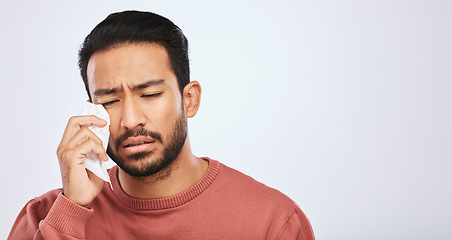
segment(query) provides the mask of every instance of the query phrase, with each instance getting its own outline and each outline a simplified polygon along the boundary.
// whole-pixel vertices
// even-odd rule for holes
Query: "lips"
[[[140,136],[136,137],[131,137],[127,139],[120,144],[120,151],[124,152],[127,155],[133,154],[145,151],[149,151],[156,141],[156,140],[151,137],[145,136]]]

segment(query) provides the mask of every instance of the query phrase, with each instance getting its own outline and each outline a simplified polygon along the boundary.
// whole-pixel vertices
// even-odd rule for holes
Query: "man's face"
[[[187,134],[187,124],[181,95],[178,86],[176,77],[170,66],[169,58],[166,49],[158,44],[146,43],[142,44],[129,44],[94,53],[89,61],[87,71],[89,90],[94,104],[103,104],[109,114],[111,123],[108,154],[124,171],[133,176],[140,177],[155,174],[173,162],[180,152],[184,145]]]

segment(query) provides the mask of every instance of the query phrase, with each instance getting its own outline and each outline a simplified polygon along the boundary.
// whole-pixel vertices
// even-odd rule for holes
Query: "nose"
[[[130,97],[125,99],[123,105],[121,123],[121,127],[124,127],[130,129],[136,128],[138,126],[145,126],[146,122],[146,119],[138,103],[137,103],[133,100],[134,99]]]

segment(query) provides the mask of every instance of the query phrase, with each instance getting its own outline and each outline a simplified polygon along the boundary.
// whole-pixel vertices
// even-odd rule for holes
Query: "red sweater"
[[[109,170],[113,191],[107,183],[101,192],[91,205],[90,209],[77,205],[61,194],[61,189],[53,190],[28,202],[17,218],[13,226],[8,239],[157,239],[314,239],[313,231],[308,220],[297,204],[280,192],[264,185],[247,176],[216,161],[206,158],[209,162],[208,169],[200,181],[180,194],[170,197],[155,199],[135,199],[125,194],[120,187],[117,176],[117,165]]]

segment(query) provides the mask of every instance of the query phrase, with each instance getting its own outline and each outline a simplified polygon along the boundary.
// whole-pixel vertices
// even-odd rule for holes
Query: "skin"
[[[161,157],[162,153],[173,133],[176,121],[181,117],[185,120],[196,115],[200,102],[201,88],[199,83],[195,81],[190,82],[183,90],[181,96],[178,86],[176,77],[171,67],[166,49],[158,44],[150,43],[123,45],[94,53],[89,61],[87,73],[90,93],[94,104],[103,104],[109,114],[111,123],[109,145],[110,149],[118,149],[116,154],[124,160],[126,164],[139,168],[146,162],[152,162]],[[109,160],[100,140],[87,127],[92,125],[102,127],[106,125],[105,121],[94,116],[74,116],[69,121],[57,151],[63,183],[63,194],[72,201],[87,208],[101,191],[104,184],[102,180],[84,168],[83,163],[85,155],[92,151],[105,161]],[[136,198],[158,198],[172,196],[184,191],[196,183],[203,175],[207,169],[208,162],[194,156],[187,137],[180,153],[169,167],[153,175],[145,177],[132,177],[119,168],[118,176],[121,187],[129,195]],[[142,128],[160,133],[163,141],[156,141],[152,139],[138,146],[115,146],[114,141],[128,129]],[[152,151],[151,155],[140,161],[130,160],[126,156],[142,151]],[[136,138],[130,138],[126,141],[139,142]],[[143,89],[144,83],[149,83]]]

